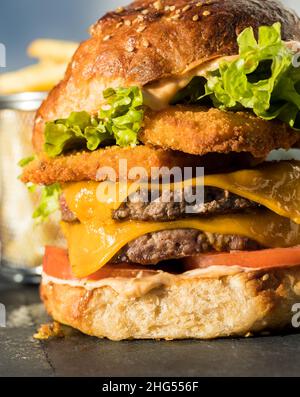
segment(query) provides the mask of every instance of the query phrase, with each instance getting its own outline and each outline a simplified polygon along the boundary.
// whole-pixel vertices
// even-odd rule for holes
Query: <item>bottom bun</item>
[[[44,279],[41,286],[41,296],[49,313],[56,321],[77,329],[86,334],[101,338],[105,337],[113,340],[136,339],[185,339],[189,338],[204,339],[233,336],[247,336],[251,333],[278,330],[292,326],[292,319],[295,314],[292,309],[293,305],[300,302],[300,265],[299,267],[261,271],[240,272],[236,274],[211,278],[175,278],[171,284],[158,286],[138,297],[128,296],[118,292],[109,285],[91,289],[65,283],[51,281]]]

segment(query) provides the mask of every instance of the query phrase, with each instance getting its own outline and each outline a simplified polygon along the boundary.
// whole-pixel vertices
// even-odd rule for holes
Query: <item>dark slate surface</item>
[[[0,302],[6,305],[9,319],[14,309],[33,307],[40,309],[33,312],[25,325],[0,328],[0,376],[153,376],[300,376],[300,335],[271,336],[243,339],[226,339],[214,341],[181,341],[165,342],[143,341],[112,342],[105,340],[100,340],[82,335],[75,335],[62,339],[57,339],[44,342],[37,341],[31,338],[39,323],[45,321],[46,317],[38,303],[38,291],[36,287],[21,287],[1,282],[0,287]]]

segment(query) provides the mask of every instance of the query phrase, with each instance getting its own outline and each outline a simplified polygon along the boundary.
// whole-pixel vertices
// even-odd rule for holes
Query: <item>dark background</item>
[[[0,0],[0,42],[6,46],[7,56],[7,68],[0,70],[0,72],[17,69],[34,62],[26,57],[26,48],[31,41],[37,38],[52,38],[81,41],[88,36],[87,29],[94,22],[105,12],[113,9],[121,5],[125,5],[132,0],[111,0],[107,1],[103,0]],[[300,12],[300,0],[284,0],[284,3],[295,8]]]

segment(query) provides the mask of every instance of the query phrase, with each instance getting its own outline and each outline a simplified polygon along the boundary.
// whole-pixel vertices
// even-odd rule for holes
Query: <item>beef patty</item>
[[[147,202],[142,198],[140,194],[136,193],[130,196],[130,199],[123,203],[117,210],[113,212],[113,219],[120,221],[123,220],[150,221],[170,221],[191,216],[206,216],[219,215],[227,213],[237,212],[258,207],[257,203],[243,198],[224,190],[212,187],[206,187],[204,193],[204,203],[193,203],[191,195],[195,194],[194,190],[180,200],[178,196],[182,192],[162,192],[160,196],[155,200],[151,202]]]
[[[228,252],[234,250],[257,250],[263,248],[256,242],[248,238],[236,235],[229,235],[213,234],[191,229],[177,229],[173,230],[165,230],[144,235],[129,243],[113,258],[112,263],[126,262],[147,265],[155,265],[160,262],[172,259],[178,259],[203,253],[214,252]],[[190,204],[190,196],[178,202],[177,192],[169,193],[167,201],[163,191],[156,200],[147,202],[139,194],[135,193],[116,210],[112,212],[112,218],[120,222],[125,220],[148,221],[170,221],[191,216],[210,216],[242,211],[258,207],[258,204],[223,190],[211,187],[205,187],[204,204]],[[63,221],[72,222],[77,221],[76,217],[69,209],[63,194],[60,199],[60,203]],[[186,213],[189,205],[190,212]]]
[[[188,195],[183,195],[182,199],[178,201],[178,196],[182,192],[162,192],[160,196],[154,201],[148,201],[144,199],[140,193],[135,193],[131,195],[127,201],[122,203],[118,209],[112,212],[112,218],[117,221],[131,220],[142,221],[171,221],[191,216],[210,216],[242,211],[259,207],[259,204],[243,198],[224,190],[212,187],[206,187],[204,193],[204,204],[193,203]],[[60,197],[60,204],[62,215],[62,219],[67,222],[72,222],[76,221],[76,217],[70,210],[63,195]],[[192,191],[191,195],[196,192]]]
[[[228,252],[234,250],[258,250],[263,248],[260,244],[245,237],[234,235],[229,235],[213,234],[191,229],[177,229],[175,230],[168,230],[152,233],[142,236],[126,245],[115,257],[112,262],[114,263],[125,262],[136,263],[144,265],[155,265],[162,261],[173,259],[179,259],[184,257],[193,256],[202,253],[215,252]]]

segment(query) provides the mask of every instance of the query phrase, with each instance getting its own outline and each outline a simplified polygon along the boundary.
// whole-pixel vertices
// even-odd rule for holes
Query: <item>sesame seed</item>
[[[146,26],[140,26],[135,30],[139,33],[143,32],[146,28]]]
[[[144,16],[142,15],[138,15],[137,18],[138,21],[144,21]]]
[[[168,6],[165,6],[164,10],[166,11],[166,12],[170,10],[170,6],[166,5]]]
[[[156,10],[161,10],[163,8],[162,4],[160,0],[159,0],[154,3],[153,4],[153,5]]]
[[[178,14],[173,15],[171,16],[171,20],[179,20],[181,16]]]
[[[123,26],[123,22],[119,22],[116,26],[116,28],[121,28],[119,27]]]
[[[122,13],[124,11],[124,7],[119,7],[114,11],[117,13]]]
[[[203,12],[203,16],[208,16],[212,13],[211,12],[207,10],[208,11],[205,11]]]
[[[197,7],[201,7],[202,5],[201,1],[200,3],[199,1],[196,5]]]
[[[177,6],[173,5],[172,6],[171,5],[169,9],[171,10],[169,11],[175,11],[176,7]]]
[[[267,274],[265,274],[262,278],[263,281],[267,281],[269,279],[269,275]]]
[[[198,21],[199,20],[199,16],[198,15],[194,15],[192,19],[194,21]]]
[[[124,22],[126,26],[131,26],[132,22],[129,20],[125,20]]]
[[[126,51],[128,52],[132,52],[134,51],[136,47],[136,43],[134,38],[133,37],[129,37],[125,46]]]
[[[184,12],[188,11],[191,7],[191,5],[187,5],[181,10]]]
[[[135,47],[130,44],[127,44],[125,48],[127,52],[133,52],[135,49]]]
[[[149,10],[148,9],[144,9],[142,12],[143,15],[145,15],[149,14]]]
[[[142,42],[142,45],[146,48],[147,48],[151,45],[150,44],[148,40],[144,38]]]
[[[111,35],[106,35],[103,39],[103,41],[108,41],[111,37]]]
[[[181,12],[180,8],[179,10],[178,8],[176,11],[176,14],[180,14]]]

